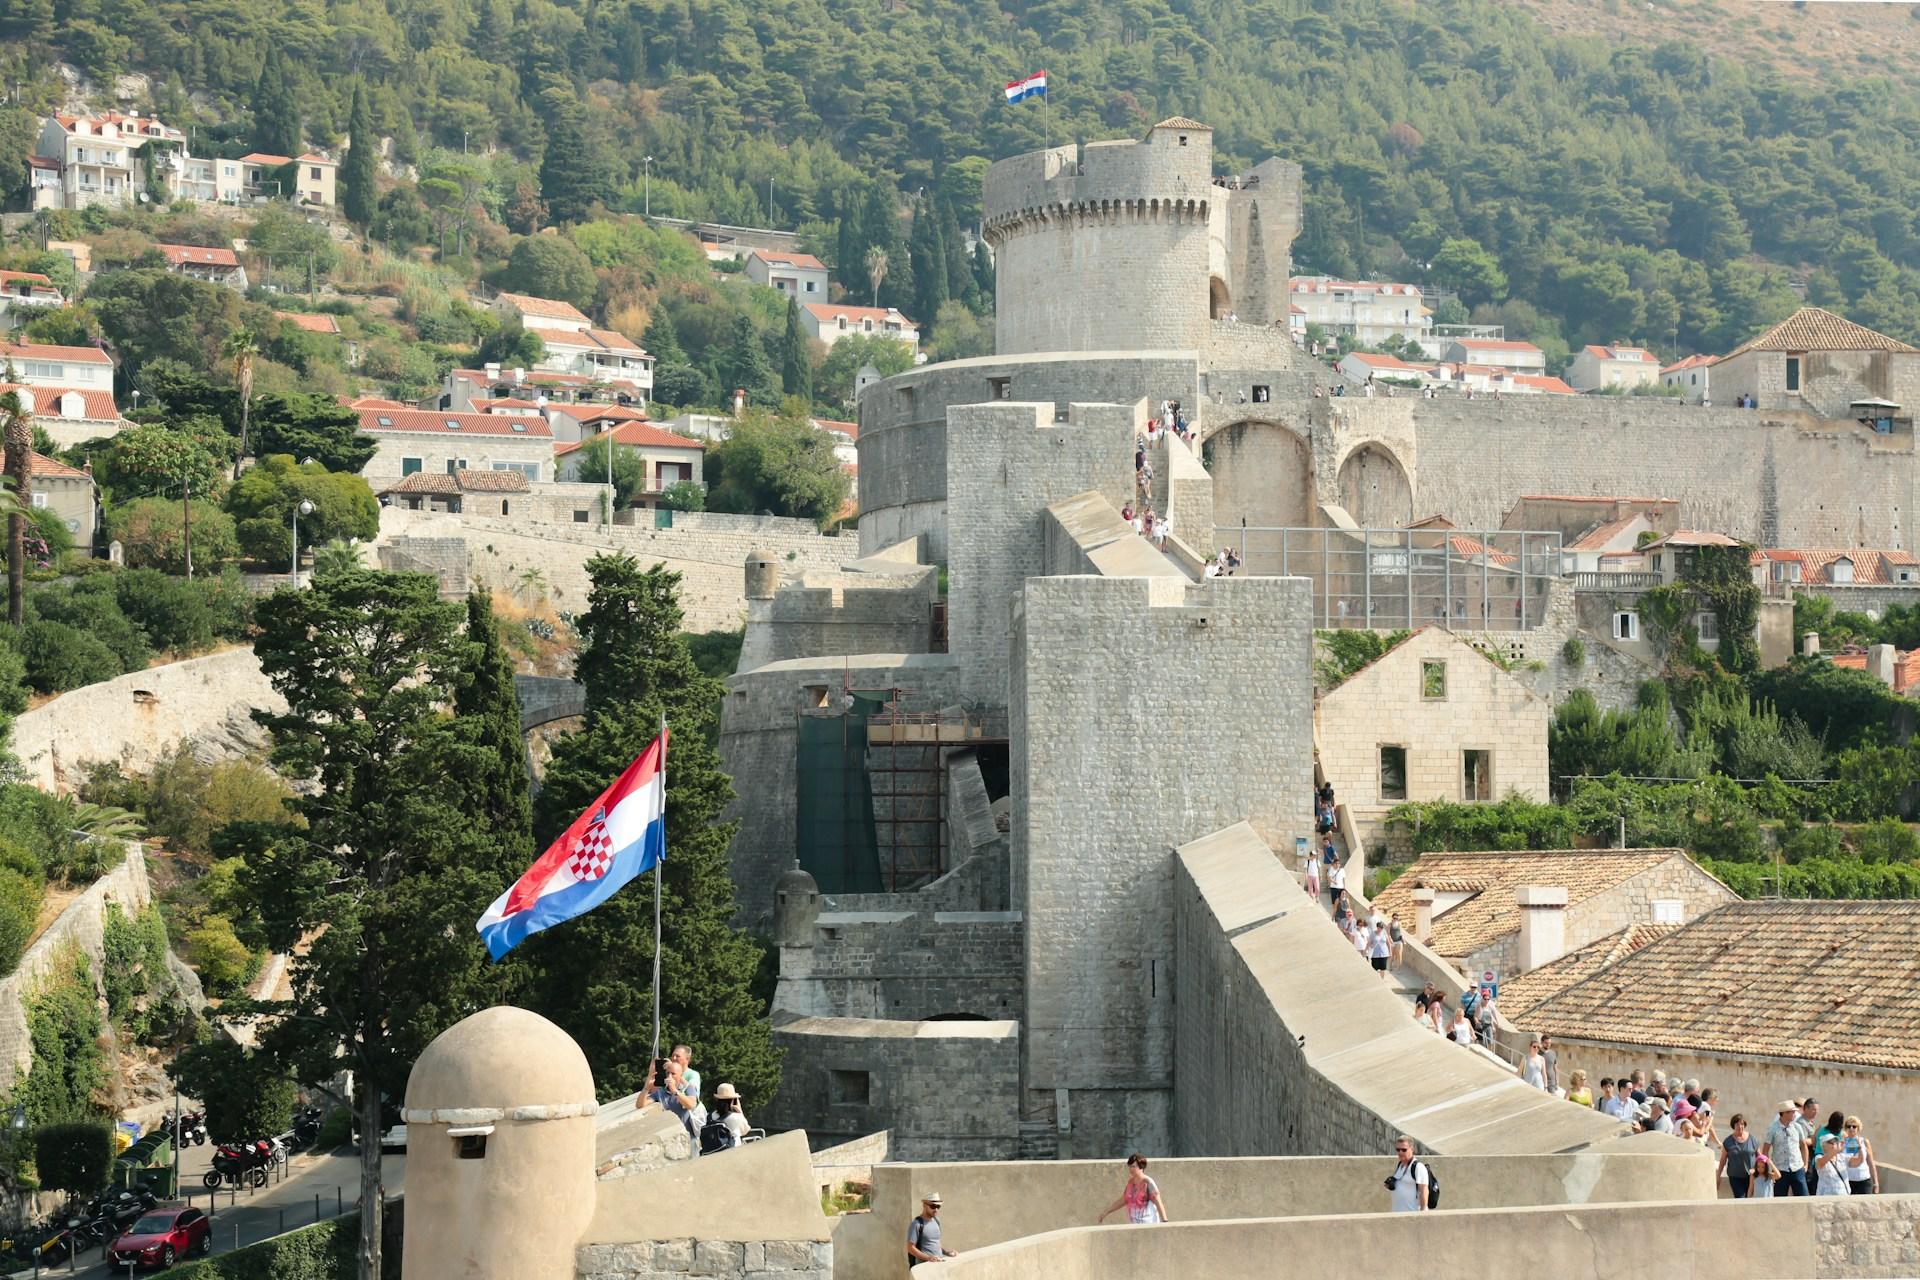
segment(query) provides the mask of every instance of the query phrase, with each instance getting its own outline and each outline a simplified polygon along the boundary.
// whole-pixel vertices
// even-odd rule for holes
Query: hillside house
[[[1369,281],[1350,281],[1318,276],[1290,278],[1289,285],[1290,300],[1289,325],[1293,328],[1296,307],[1299,331],[1303,336],[1309,324],[1352,341],[1347,345],[1377,346],[1393,336],[1414,343],[1431,333],[1432,319],[1418,285]]]
[[[18,394],[22,408],[34,415],[34,425],[46,431],[60,449],[67,449],[91,440],[111,438],[128,424],[117,409],[111,390],[89,387],[35,385],[0,381],[0,392]]]
[[[903,342],[917,351],[918,329],[914,322],[895,309],[815,303],[801,305],[800,312],[803,327],[810,337],[830,347],[842,338],[855,335],[883,337]]]
[[[166,260],[167,269],[174,273],[244,291],[248,286],[247,274],[234,249],[172,244],[156,244],[156,248]]]
[[[74,540],[76,548],[90,555],[93,550],[97,527],[98,509],[97,491],[91,473],[34,452],[29,458],[28,481],[31,506],[37,510],[51,510],[61,521]],[[0,472],[5,468],[5,452],[0,449]]]
[[[257,152],[241,157],[239,161],[241,188],[236,190],[222,184],[220,191],[221,200],[234,201],[249,195],[291,199],[298,203],[332,208],[337,202],[337,162],[325,156],[309,152],[296,158]],[[291,176],[291,189],[281,190],[278,185],[289,181],[277,175],[284,167],[297,162]],[[221,162],[223,172],[228,162]]]
[[[31,193],[34,208],[82,209],[97,204],[115,205],[133,203],[146,189],[146,167],[141,151],[153,143],[170,149],[183,146],[185,138],[181,131],[154,118],[110,112],[97,116],[54,115],[43,119],[34,150],[38,161],[32,168]]]
[[[553,438],[550,428],[540,418],[411,409],[401,410],[371,408],[359,410],[362,431],[376,442],[376,452],[361,472],[376,488],[421,472],[452,476],[461,470],[516,472],[532,484],[553,480]]]
[[[64,305],[64,296],[51,279],[42,273],[15,271],[0,271],[0,324],[10,328],[23,324],[39,311]]]
[[[811,255],[755,249],[748,253],[744,263],[745,274],[756,283],[770,287],[796,302],[825,302],[828,298],[828,270],[820,260]]]
[[[96,347],[80,347],[0,341],[0,372],[10,370],[13,378],[26,385],[42,387],[74,387],[112,392],[114,365],[106,352]]]
[[[1461,337],[1449,341],[1440,358],[1447,363],[1458,365],[1495,366],[1521,373],[1545,374],[1545,353],[1530,342],[1491,338]]]
[[[554,446],[557,480],[592,483],[605,477],[585,472],[580,451],[589,440],[609,437],[616,448],[637,455],[643,467],[643,487],[633,500],[633,506],[648,510],[659,505],[660,497],[671,485],[682,482],[704,485],[703,462],[705,445],[700,441],[678,436],[645,421],[624,421],[583,439]]]
[[[1696,353],[1661,369],[1659,379],[1664,386],[1680,389],[1682,401],[1692,404],[1706,404],[1711,402],[1710,376],[1712,368],[1717,362],[1717,357]]]
[[[1893,406],[1892,418],[1904,416],[1909,432],[1913,407],[1920,402],[1920,349],[1816,307],[1803,307],[1785,320],[1716,361],[1713,378],[1715,397],[1724,405],[1750,394],[1761,409],[1800,409],[1831,419],[1854,418],[1853,403],[1869,399]]]
[[[537,371],[577,376],[592,382],[625,383],[638,390],[637,402],[643,405],[652,388],[654,359],[635,342],[614,330],[595,328],[590,318],[567,302],[503,292],[494,299],[493,309],[503,320],[512,319],[541,339],[546,351],[533,368]]]
[[[516,471],[457,468],[450,472],[417,471],[379,490],[378,496],[383,504],[409,510],[460,514],[467,511],[477,515],[508,516],[514,514],[516,500],[524,500],[532,489],[526,476]]]
[[[1660,378],[1660,365],[1653,353],[1645,349],[1631,346],[1590,344],[1577,353],[1567,367],[1566,379],[1575,390],[1585,392],[1619,389],[1627,390],[1656,383]]]

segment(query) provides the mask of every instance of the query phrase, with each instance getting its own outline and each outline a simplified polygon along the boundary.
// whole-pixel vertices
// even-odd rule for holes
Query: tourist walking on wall
[[[1845,1119],[1842,1140],[1842,1171],[1852,1194],[1877,1194],[1880,1189],[1880,1180],[1870,1141],[1864,1136],[1862,1121],[1859,1116],[1850,1116]]]
[[[1390,913],[1388,919],[1388,931],[1391,948],[1390,962],[1392,969],[1396,971],[1400,968],[1403,961],[1404,935],[1395,913]]]
[[[1327,890],[1330,906],[1338,903],[1345,890],[1345,873],[1343,863],[1334,855],[1332,843],[1330,839],[1326,845],[1327,869]]]
[[[1587,1077],[1585,1070],[1576,1069],[1570,1076],[1570,1088],[1566,1096],[1568,1101],[1583,1107],[1592,1108],[1594,1104],[1593,1096],[1586,1083]]]
[[[941,1262],[960,1255],[955,1251],[943,1247],[938,1215],[943,1203],[936,1192],[922,1198],[922,1213],[913,1219],[908,1228],[907,1239],[908,1264],[910,1268],[929,1262]]]
[[[1474,1039],[1474,1031],[1463,1006],[1455,1009],[1448,1033],[1455,1042],[1463,1046],[1470,1046]]]
[[[1411,1139],[1403,1135],[1396,1140],[1395,1147],[1398,1163],[1393,1174],[1385,1180],[1390,1194],[1391,1211],[1396,1212],[1420,1211],[1427,1208],[1431,1175],[1424,1162],[1415,1158]]]
[[[1318,856],[1310,854],[1307,859],[1305,888],[1309,898],[1317,903],[1321,890],[1320,863]]]
[[[1561,1092],[1557,1066],[1557,1055],[1549,1033],[1542,1033],[1540,1040],[1541,1054],[1544,1064],[1545,1090],[1558,1094]]]
[[[1840,1196],[1850,1194],[1842,1171],[1841,1158],[1841,1143],[1839,1138],[1827,1135],[1815,1159],[1815,1164],[1817,1176],[1815,1194],[1819,1196]]]
[[[1716,1176],[1726,1175],[1734,1198],[1749,1198],[1759,1153],[1757,1142],[1749,1132],[1745,1115],[1737,1114],[1732,1117],[1730,1135],[1721,1143],[1721,1156]]]
[[[1534,1039],[1529,1042],[1527,1054],[1524,1064],[1523,1075],[1526,1083],[1537,1089],[1546,1090],[1545,1063],[1542,1053],[1542,1047],[1539,1039]]]
[[[1147,1225],[1170,1221],[1156,1183],[1147,1173],[1148,1160],[1143,1154],[1133,1153],[1127,1160],[1128,1177],[1119,1198],[1100,1214],[1097,1223],[1102,1223],[1111,1214],[1125,1208],[1129,1223]]]
[[[1805,1196],[1809,1194],[1805,1153],[1807,1140],[1802,1131],[1799,1118],[1800,1107],[1791,1100],[1783,1100],[1777,1109],[1777,1118],[1768,1128],[1765,1141],[1769,1158],[1779,1173],[1778,1195]]]
[[[1376,917],[1373,922],[1371,933],[1368,943],[1367,954],[1375,971],[1385,980],[1388,975],[1388,967],[1392,956],[1393,946],[1384,921]]]

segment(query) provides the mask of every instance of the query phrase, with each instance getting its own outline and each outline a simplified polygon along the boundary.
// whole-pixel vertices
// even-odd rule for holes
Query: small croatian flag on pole
[[[1006,86],[1006,98],[1009,103],[1015,103],[1031,97],[1045,97],[1047,93],[1047,72],[1043,70],[1024,79],[1008,82]]]

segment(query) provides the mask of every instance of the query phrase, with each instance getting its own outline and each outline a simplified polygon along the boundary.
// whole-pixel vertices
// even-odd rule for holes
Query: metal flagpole
[[[655,918],[652,987],[653,1004],[651,1061],[657,1063],[659,1059],[658,1049],[660,1041],[661,1006],[662,883],[665,855],[663,825],[662,856],[655,866],[654,889],[654,904]],[[660,720],[660,731],[662,742],[661,775],[662,797],[666,788],[666,744],[667,722],[663,711]]]
[[[1045,148],[1050,149],[1050,114],[1051,82],[1049,77],[1048,83],[1043,87],[1041,95],[1043,100],[1043,124],[1044,144]],[[1050,74],[1043,68],[1042,76]]]

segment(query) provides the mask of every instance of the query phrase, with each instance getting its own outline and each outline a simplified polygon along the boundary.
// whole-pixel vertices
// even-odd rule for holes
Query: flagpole
[[[1043,131],[1045,140],[1044,147],[1050,150],[1050,117],[1051,79],[1049,75],[1048,81],[1041,94],[1043,102]],[[1048,75],[1044,68],[1042,75]]]
[[[661,1015],[662,878],[664,873],[664,832],[662,856],[654,867],[654,937],[652,987],[652,1050],[649,1060],[657,1063],[659,1058]],[[666,787],[666,758],[664,741],[667,729],[666,717],[663,710],[660,719],[660,732],[663,743],[661,761],[661,793],[664,797]]]

